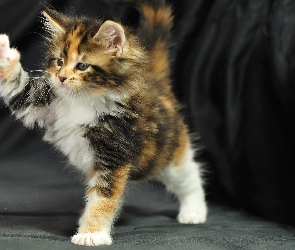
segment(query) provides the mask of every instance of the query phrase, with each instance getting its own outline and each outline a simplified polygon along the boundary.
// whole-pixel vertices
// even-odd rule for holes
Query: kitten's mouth
[[[60,82],[62,88],[68,91],[71,91],[71,87],[67,84],[64,82]]]

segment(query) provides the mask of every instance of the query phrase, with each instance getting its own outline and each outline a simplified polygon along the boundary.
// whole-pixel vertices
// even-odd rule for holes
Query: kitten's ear
[[[102,41],[104,45],[105,43],[106,50],[117,49],[117,53],[116,54],[117,56],[123,53],[124,48],[125,44],[125,33],[123,27],[119,24],[115,22],[109,20],[104,22],[101,26],[99,30],[94,37],[95,40]]]
[[[51,33],[56,33],[60,34],[65,33],[64,22],[63,18],[62,18],[60,13],[55,10],[47,8],[46,10],[42,12],[42,14],[44,18],[43,22],[45,26],[46,29]]]

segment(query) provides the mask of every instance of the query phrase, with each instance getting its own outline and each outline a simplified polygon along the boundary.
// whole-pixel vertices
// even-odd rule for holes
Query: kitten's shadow
[[[138,224],[142,225],[148,223],[146,222],[152,223],[153,221],[158,224],[162,221],[174,221],[177,215],[177,211],[172,209],[168,210],[154,210],[148,209],[150,208],[145,209],[141,207],[129,205],[125,205],[127,206],[124,206],[122,211],[116,223],[116,226],[137,226]]]
[[[136,227],[144,225],[156,225],[175,222],[178,211],[178,204],[175,200],[164,194],[162,186],[146,184],[142,184],[140,185],[133,185],[133,189],[131,189],[130,195],[126,197],[126,201],[122,208],[117,220],[115,224],[115,228],[120,229],[118,228]],[[83,209],[83,204],[78,202],[75,207],[78,210],[80,206],[81,211],[76,211],[69,213],[35,214],[16,214],[7,225],[15,224],[25,230],[30,229],[36,230],[38,234],[47,235],[54,237],[70,237],[75,233],[78,226],[78,221]],[[148,195],[144,198],[142,197],[142,193],[147,191],[148,190]]]
[[[7,230],[6,234],[13,235],[33,235],[38,238],[51,237],[51,238],[58,237],[68,237],[74,234],[76,230],[77,226],[77,222],[79,217],[79,213],[75,213],[65,214],[67,213],[59,214],[55,213],[51,214],[13,213],[11,214],[0,214],[1,226],[8,229]]]
[[[136,227],[142,225],[160,224],[163,222],[174,222],[178,211],[172,210],[159,210],[143,209],[145,208],[129,205],[123,206],[123,208],[115,224],[115,228],[119,229],[121,227]],[[78,226],[77,222],[78,222],[80,216],[79,212],[74,214],[69,214],[59,215],[59,214],[47,216],[46,215],[35,218],[36,223],[32,223],[29,219],[22,222],[22,226],[28,227],[32,227],[32,225],[39,230],[54,236],[65,237],[69,237],[75,234],[76,230]]]
[[[50,214],[24,214],[4,215],[7,226],[12,227],[20,228],[22,233],[26,234],[29,230],[33,234],[40,235],[40,237],[57,237],[61,240],[66,240],[75,233],[78,225],[77,223],[81,214],[77,212],[75,213],[64,213],[60,214],[56,213]],[[119,229],[121,227],[137,227],[140,225],[156,225],[166,222],[174,222],[178,211],[171,209],[154,209],[131,205],[126,204],[122,209],[118,219],[115,224],[115,228]]]

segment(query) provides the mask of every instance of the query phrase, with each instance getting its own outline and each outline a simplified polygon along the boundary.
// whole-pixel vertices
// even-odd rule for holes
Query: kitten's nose
[[[65,77],[59,76],[60,81],[63,83],[67,78]]]

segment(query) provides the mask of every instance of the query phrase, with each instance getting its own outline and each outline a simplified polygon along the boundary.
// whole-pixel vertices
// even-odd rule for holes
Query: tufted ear
[[[95,34],[94,39],[99,40],[97,41],[102,41],[105,45],[106,50],[117,49],[117,51],[116,55],[121,54],[123,53],[125,42],[125,33],[123,27],[119,24],[108,20],[103,23],[100,28],[98,32]]]
[[[46,11],[43,11],[42,14],[44,18],[43,21],[46,31],[47,31],[50,33],[65,33],[64,23],[65,21],[61,14],[55,10],[47,8]]]

